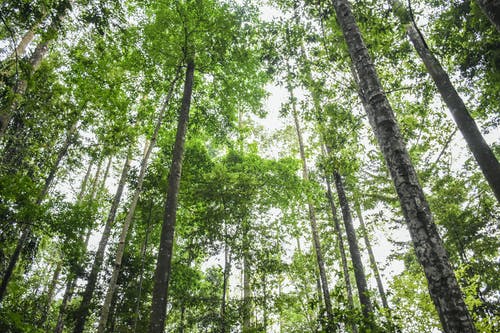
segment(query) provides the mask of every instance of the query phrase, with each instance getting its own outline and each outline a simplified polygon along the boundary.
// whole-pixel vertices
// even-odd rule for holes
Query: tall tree
[[[407,25],[407,33],[410,40],[436,85],[454,120],[458,127],[497,199],[500,203],[500,164],[493,152],[484,139],[475,121],[470,114],[468,109],[452,83],[448,75],[425,41],[422,33],[418,28],[414,20],[412,11],[406,12],[403,4],[398,1],[393,1],[396,13],[399,17],[402,23]]]
[[[177,200],[180,184],[184,151],[184,147],[191,103],[191,99],[193,88],[195,65],[194,58],[194,54],[187,54],[186,70],[182,102],[179,115],[170,171],[168,179],[168,188],[161,234],[159,251],[157,261],[154,279],[154,287],[153,291],[149,333],[163,333],[165,324],[169,280],[170,278],[174,236],[177,208]]]
[[[407,151],[401,136],[400,130],[391,107],[383,90],[376,71],[355,20],[348,0],[333,0],[333,4],[337,18],[345,39],[360,82],[360,87],[364,96],[372,107],[366,110],[374,132],[386,161],[399,197],[400,203],[414,243],[415,251],[427,277],[429,292],[439,314],[443,329],[448,333],[457,332],[476,332],[475,328],[468,310],[466,306],[442,241],[435,225],[428,205]]]

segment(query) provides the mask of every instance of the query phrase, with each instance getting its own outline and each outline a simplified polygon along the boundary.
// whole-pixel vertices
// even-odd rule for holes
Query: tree
[[[366,110],[381,149],[389,168],[414,244],[417,256],[424,269],[428,281],[429,291],[440,317],[443,328],[446,332],[475,332],[475,328],[465,304],[455,276],[442,242],[432,218],[429,208],[405,147],[391,107],[384,93],[372,62],[355,21],[348,2],[341,0],[335,0],[333,5],[359,79],[362,92],[372,108]]]

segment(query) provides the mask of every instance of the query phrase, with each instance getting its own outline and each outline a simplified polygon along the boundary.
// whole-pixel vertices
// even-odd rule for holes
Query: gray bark
[[[91,300],[92,299],[97,281],[98,274],[101,269],[102,264],[104,260],[105,251],[110,235],[112,227],[125,185],[131,161],[131,147],[129,149],[119,182],[104,228],[88,279],[81,303],[77,311],[74,333],[82,333],[89,313]]]
[[[156,268],[154,278],[154,282],[149,333],[162,333],[164,331],[168,293],[168,287],[170,276],[172,256],[177,207],[177,200],[180,184],[185,140],[189,116],[193,86],[195,65],[193,59],[189,59],[187,65],[182,103],[179,115],[177,130],[168,182],[168,187],[163,222],[160,239],[160,244]]]
[[[366,111],[372,127],[390,171],[413,242],[418,260],[423,267],[428,283],[429,291],[438,313],[445,333],[461,333],[476,332],[475,328],[452,269],[442,241],[433,222],[433,218],[405,146],[392,109],[380,83],[379,79],[347,0],[333,0],[337,18],[348,46],[349,52],[360,81],[360,89],[371,107]]]
[[[410,23],[407,30],[409,38],[425,65],[429,73],[433,79],[455,122],[490,186],[499,202],[500,202],[500,164],[493,152],[484,139],[478,127],[458,93],[450,80],[448,75],[443,68],[438,60],[429,49],[417,27],[412,23]]]
[[[361,306],[364,317],[369,325],[372,321],[373,309],[369,295],[369,291],[362,261],[358,245],[356,233],[353,225],[351,212],[345,192],[342,179],[339,173],[335,170],[334,175],[335,183],[342,213],[352,262]]]
[[[490,21],[496,28],[500,33],[500,0],[476,0],[477,3],[487,17]]]

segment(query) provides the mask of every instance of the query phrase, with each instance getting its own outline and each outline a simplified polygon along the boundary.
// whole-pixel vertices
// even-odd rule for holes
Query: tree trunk
[[[28,46],[34,38],[35,34],[33,33],[37,26],[37,23],[36,25],[26,32],[23,36],[17,47],[11,55],[10,58],[19,60],[18,59],[22,58],[25,54]]]
[[[367,251],[369,255],[370,265],[375,277],[380,297],[382,301],[383,308],[390,309],[388,304],[386,294],[383,285],[381,277],[375,257],[372,248],[368,235],[368,232],[365,225],[361,210],[359,203],[356,203],[356,211],[360,224],[362,234],[366,245]]]
[[[105,330],[109,314],[109,310],[116,287],[126,243],[126,238],[134,216],[136,207],[142,190],[143,183],[146,173],[148,162],[152,151],[155,146],[164,116],[167,107],[174,91],[175,84],[177,80],[177,72],[176,76],[171,84],[168,94],[157,118],[153,134],[149,144],[146,144],[145,153],[142,160],[136,189],[133,196],[127,215],[123,224],[118,245],[116,252],[114,267],[102,309],[98,328],[98,332],[101,333]]]
[[[84,328],[87,317],[89,313],[91,300],[94,292],[97,280],[98,274],[100,270],[104,259],[105,251],[110,235],[112,227],[125,185],[131,161],[131,147],[129,149],[119,182],[102,235],[99,244],[88,279],[81,303],[77,311],[74,333],[82,333]]]
[[[448,75],[445,71],[436,57],[432,54],[415,24],[410,23],[407,30],[409,38],[417,51],[434,81],[454,120],[457,126],[461,132],[467,144],[496,197],[498,202],[500,202],[500,164],[492,151],[484,139],[478,127],[458,93],[450,80]]]
[[[333,221],[335,229],[338,239],[340,255],[341,255],[341,261],[343,272],[344,280],[347,292],[348,308],[350,311],[354,311],[354,306],[352,290],[346,253],[344,246],[343,239],[342,230],[339,221],[337,217],[337,210],[333,198],[330,182],[327,180],[327,195],[329,203],[331,208]],[[356,324],[352,322],[351,327],[353,333],[357,333],[358,331]]]
[[[225,258],[224,262],[223,283],[223,287],[221,301],[220,318],[221,322],[221,326],[220,333],[226,333],[226,302],[227,296],[229,289],[229,280],[231,269],[231,256],[227,242],[227,233],[225,236],[226,241],[225,248]]]
[[[45,305],[42,311],[42,315],[38,324],[39,327],[44,327],[46,321],[48,316],[54,295],[57,285],[60,273],[61,273],[62,266],[62,262],[60,260],[57,264],[52,277],[47,293],[47,300]]]
[[[369,292],[363,265],[359,249],[355,230],[353,225],[352,218],[346,194],[344,188],[342,179],[339,173],[335,170],[334,176],[337,192],[342,213],[352,262],[361,306],[364,317],[369,325],[372,323],[373,308],[369,296]]]
[[[168,287],[170,275],[173,250],[174,233],[177,208],[177,200],[180,184],[184,147],[190,108],[195,66],[192,58],[187,63],[183,97],[178,120],[178,124],[168,182],[168,187],[162,229],[160,239],[160,244],[156,268],[154,279],[149,333],[162,333],[164,330],[166,315],[166,310],[168,295]]]
[[[153,200],[150,200],[150,204],[147,221],[146,231],[144,241],[141,247],[140,256],[141,260],[141,264],[139,276],[139,280],[138,293],[135,312],[134,315],[133,332],[136,333],[137,329],[138,320],[140,319],[140,306],[142,303],[142,289],[144,274],[144,259],[147,249],[148,244],[151,225],[150,226],[151,221],[153,206]]]
[[[62,333],[64,328],[64,319],[68,304],[71,300],[73,295],[74,289],[76,287],[78,276],[73,276],[72,272],[70,272],[67,277],[67,281],[63,299],[59,308],[59,313],[54,333]],[[95,174],[91,183],[91,192],[89,196],[91,202],[94,200],[102,165],[103,158],[100,157]],[[91,162],[83,181],[77,199],[80,203],[85,194],[86,189],[91,170],[92,162]],[[85,253],[87,252],[88,242],[93,228],[89,226],[86,236],[81,238],[84,242]],[[111,163],[111,158],[110,158],[103,177],[101,188],[103,187],[107,179]]]
[[[318,233],[314,205],[312,201],[308,196],[308,208],[310,225],[316,257],[321,281],[321,285],[323,293],[323,297],[325,304],[325,309],[327,314],[329,327],[327,329],[328,331],[332,331],[334,326],[332,306],[326,273],[325,263],[324,263],[320,240]],[[292,88],[289,86],[292,102],[292,110],[299,146],[300,155],[302,162],[302,170],[303,178],[305,182],[309,181],[307,165],[303,141],[294,98]]]
[[[430,294],[439,314],[445,333],[457,333],[476,332],[444,247],[443,243],[438,233],[421,187],[405,146],[393,112],[388,100],[384,93],[377,74],[347,0],[333,0],[334,7],[360,81],[360,87],[363,94],[372,107],[366,110],[368,117],[387,163],[414,243],[416,255],[423,268],[428,281]]]
[[[15,268],[19,260],[20,256],[25,244],[32,237],[32,230],[30,221],[24,223],[20,239],[18,241],[15,249],[9,261],[9,263],[3,277],[0,287],[0,303],[1,303],[6,292],[9,283]],[[68,132],[65,142],[59,151],[55,162],[45,180],[44,185],[36,200],[36,205],[41,205],[47,194],[54,180],[56,172],[59,170],[59,166],[68,151],[69,147],[73,141],[73,136],[76,129],[76,123],[74,123]]]
[[[243,263],[243,308],[242,310],[243,314],[242,329],[242,333],[249,333],[251,330],[251,323],[252,293],[250,283],[250,264],[246,254],[244,254]],[[243,251],[248,250],[245,246]]]
[[[487,17],[496,28],[500,33],[500,1],[498,0],[476,0],[477,3]]]

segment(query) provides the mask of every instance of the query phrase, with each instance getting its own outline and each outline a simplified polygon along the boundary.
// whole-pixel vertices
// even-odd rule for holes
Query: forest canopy
[[[500,331],[500,4],[498,0],[414,1],[282,0],[4,0],[0,6],[0,332],[150,332],[317,332],[492,333]]]

